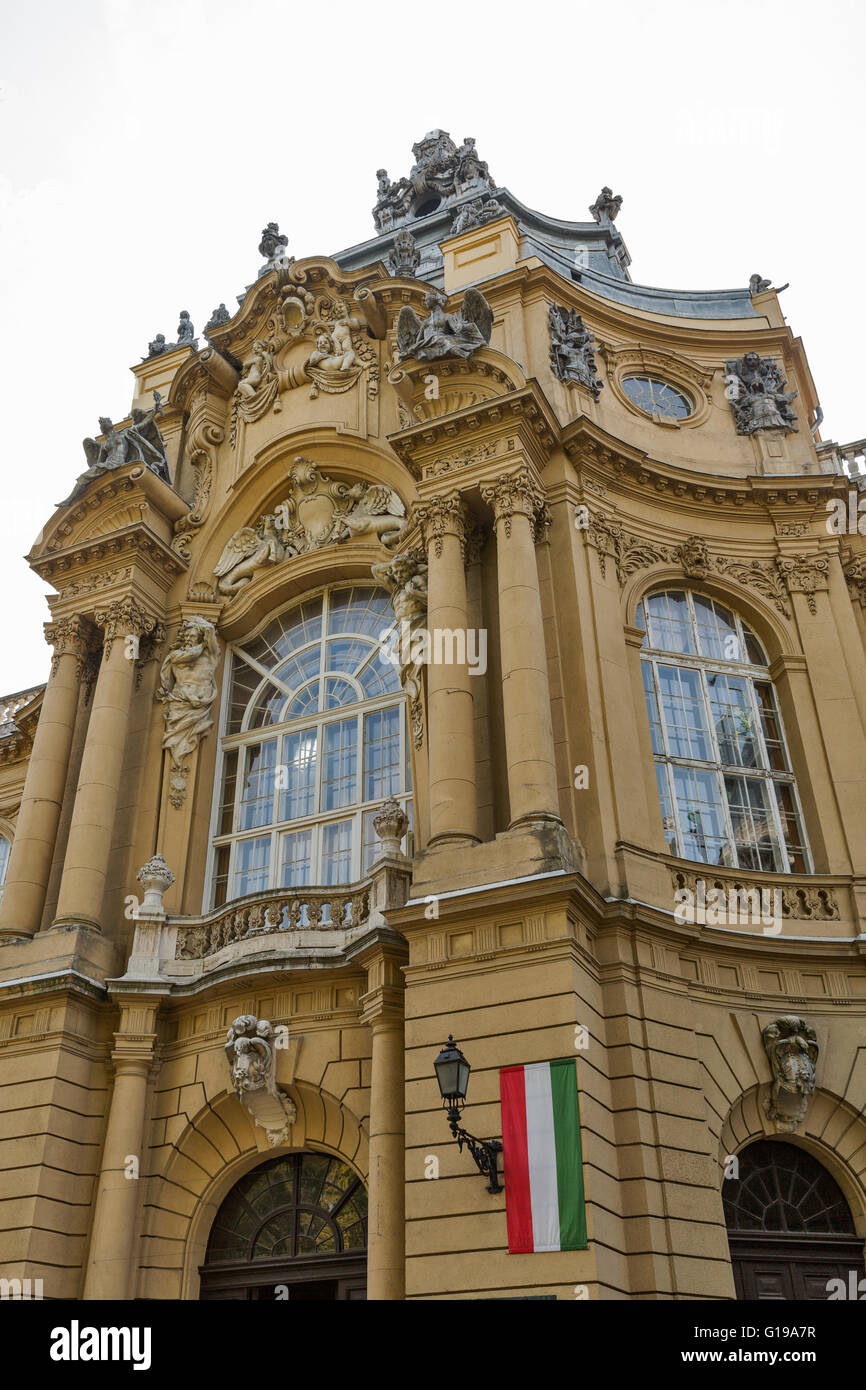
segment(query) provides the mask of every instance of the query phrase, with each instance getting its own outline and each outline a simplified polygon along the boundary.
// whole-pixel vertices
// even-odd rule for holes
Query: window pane
[[[783,867],[778,841],[772,817],[769,787],[765,781],[754,778],[726,776],[724,780],[739,867],[768,871],[778,870]]]
[[[288,734],[283,741],[284,771],[282,775],[283,788],[280,798],[279,817],[281,821],[297,819],[314,813],[317,763],[317,734],[315,729]]]
[[[227,901],[230,846],[223,846],[216,850],[214,872],[214,897],[213,904],[215,908],[222,906]]]
[[[699,651],[702,656],[730,661],[743,661],[744,657],[736,628],[734,616],[727,608],[711,599],[695,594],[693,598],[695,612]]]
[[[776,782],[774,786],[777,804],[781,820],[784,840],[789,862],[789,871],[795,873],[805,873],[809,872],[805,847],[805,837],[801,821],[796,809],[793,787],[788,783]]]
[[[745,639],[747,660],[754,665],[766,666],[768,663],[766,655],[761,645],[758,640],[749,628],[743,623],[743,630]]]
[[[292,657],[278,668],[277,675],[284,686],[290,690],[295,690],[320,672],[320,649],[318,645]]]
[[[338,677],[328,677],[325,681],[325,709],[333,709],[356,702],[358,698],[354,687],[345,679]]]
[[[333,592],[330,596],[329,634],[351,631],[363,633],[376,638],[383,627],[394,621],[388,596],[379,589],[364,586]]]
[[[671,853],[677,854],[676,831],[676,823],[673,812],[669,789],[667,767],[661,763],[656,763],[655,768],[661,808],[665,838]]]
[[[231,699],[227,732],[231,734],[240,731],[246,709],[254,691],[261,682],[261,674],[254,670],[235,653],[232,660],[232,676]]]
[[[649,625],[650,646],[655,649],[690,654],[695,653],[695,646],[690,615],[685,593],[669,591],[663,594],[651,596],[647,601]]]
[[[286,721],[311,713],[318,712],[319,692],[319,681],[316,680],[301,690],[287,705],[284,717]]]
[[[324,748],[322,790],[322,810],[327,811],[351,804],[357,799],[356,785],[357,773],[357,738],[358,734],[357,719],[353,718],[326,725],[324,731]]]
[[[677,806],[676,811],[683,850],[683,857],[713,864],[729,865],[734,861],[726,830],[717,773],[692,768],[674,767],[673,772]]]
[[[259,694],[251,711],[248,727],[253,728],[258,728],[277,723],[281,720],[281,712],[286,698],[284,693],[268,682]]]
[[[400,790],[400,768],[399,707],[395,707],[365,715],[364,729],[364,801],[377,800],[388,796]]]
[[[224,761],[217,834],[229,834],[233,829],[234,805],[238,759],[237,749],[226,752]]]
[[[271,739],[266,742],[249,745],[246,750],[245,771],[240,810],[240,829],[248,829],[272,823],[273,814],[274,771],[276,762],[276,739]]]
[[[262,891],[268,887],[270,836],[263,836],[238,842],[234,880],[234,896],[237,897],[254,892]]]
[[[763,733],[770,767],[775,771],[788,771],[788,766],[774,693],[771,685],[766,682],[755,682],[754,686],[757,698]]]
[[[369,643],[353,638],[344,638],[328,642],[326,648],[325,669],[329,671],[339,671],[354,672],[364,659],[370,655],[371,649]]]
[[[281,841],[280,886],[287,887],[305,886],[310,884],[312,834],[310,830],[301,830],[284,834],[280,837]]]
[[[322,881],[325,886],[351,882],[352,820],[324,825],[322,833]]]
[[[698,671],[659,664],[657,668],[662,714],[671,756],[709,761],[712,756],[700,675]]]
[[[711,712],[718,745],[720,759],[723,764],[753,768],[759,765],[759,750],[754,728],[754,716],[750,696],[749,683],[746,679],[713,672],[706,672]]]
[[[663,754],[664,750],[662,739],[657,700],[654,687],[652,665],[644,660],[641,664],[646,702],[650,723],[652,746],[654,753]]]

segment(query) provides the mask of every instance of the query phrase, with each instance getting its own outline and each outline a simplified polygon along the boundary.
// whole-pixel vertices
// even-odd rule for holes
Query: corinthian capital
[[[140,637],[153,633],[158,625],[158,618],[150,613],[133,596],[126,596],[113,602],[106,607],[95,611],[94,620],[103,630],[106,655],[117,637]]]
[[[436,558],[441,558],[444,534],[456,535],[463,547],[470,520],[466,507],[460,494],[456,492],[451,494],[436,496],[415,503],[413,509],[413,520],[420,526],[426,548],[433,544]]]
[[[544,492],[528,469],[520,468],[513,473],[504,475],[491,484],[482,486],[481,493],[484,500],[492,507],[496,521],[504,520],[506,536],[511,535],[511,522],[514,515],[525,515],[535,527],[544,506]]]
[[[87,653],[89,632],[87,624],[79,615],[73,615],[44,625],[43,629],[46,642],[54,648],[51,663],[51,675],[55,674],[58,667],[60,657],[66,653],[75,655],[79,677]]]

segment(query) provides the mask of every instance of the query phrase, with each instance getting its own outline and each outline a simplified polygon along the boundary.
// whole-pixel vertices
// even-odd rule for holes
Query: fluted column
[[[104,653],[97,680],[72,815],[59,893],[55,924],[77,923],[99,927],[126,743],[129,708],[134,686],[138,640],[158,627],[156,618],[146,612],[134,598],[119,599],[94,615],[96,623],[104,629]]]
[[[415,514],[424,535],[428,564],[428,630],[430,646],[427,680],[431,835],[429,844],[475,843],[479,841],[472,680],[466,658],[468,645],[468,612],[464,554],[467,513],[459,493],[427,499],[416,504]],[[463,661],[448,660],[462,653]]]
[[[535,529],[545,518],[543,493],[528,469],[522,468],[481,489],[483,497],[493,508],[496,523],[501,672],[511,828],[525,821],[560,818],[548,676],[539,581],[535,551]]]
[[[115,1076],[94,1210],[93,1224],[83,1297],[88,1300],[125,1299],[135,1296],[133,1265],[138,1212],[142,1189],[141,1168],[149,1073],[152,1064],[158,1001],[136,997],[121,1003],[121,1023],[112,1054]]]
[[[0,912],[0,936],[31,938],[39,929],[54,853],[76,717],[82,666],[86,653],[87,627],[76,615],[45,625],[46,640],[55,648],[28,766],[21,805],[11,851]]]

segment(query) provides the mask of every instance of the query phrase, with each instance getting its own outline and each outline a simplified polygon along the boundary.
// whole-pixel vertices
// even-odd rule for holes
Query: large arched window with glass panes
[[[372,820],[386,798],[396,796],[412,821],[410,766],[405,705],[397,671],[380,637],[394,625],[389,595],[374,586],[358,584],[334,587],[299,602],[269,620],[258,633],[231,646],[215,803],[208,907],[268,889],[352,883],[364,876],[379,849]]]
[[[766,653],[755,634],[734,611],[712,598],[687,590],[670,590],[648,596],[638,607],[637,622],[646,632],[640,655],[665,835],[672,854],[689,860],[758,871],[807,873],[811,867],[797,790]]]

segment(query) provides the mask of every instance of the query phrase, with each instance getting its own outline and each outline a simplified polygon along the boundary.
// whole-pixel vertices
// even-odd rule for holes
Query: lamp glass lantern
[[[469,1063],[454,1041],[451,1034],[434,1063],[434,1067],[443,1103],[454,1109],[465,1102],[471,1068]]]

